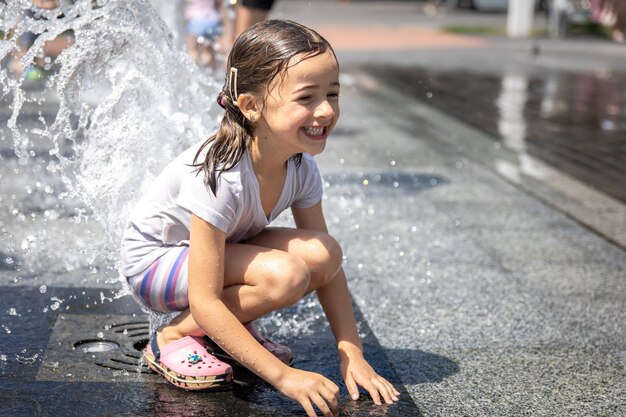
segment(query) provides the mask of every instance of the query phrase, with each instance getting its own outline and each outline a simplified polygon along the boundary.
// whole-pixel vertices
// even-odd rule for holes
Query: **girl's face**
[[[255,130],[255,135],[262,141],[266,140],[274,149],[288,156],[299,153],[319,154],[324,150],[327,138],[335,126],[339,116],[339,69],[334,55],[328,50],[325,54],[307,58],[301,55],[294,57],[283,75],[279,75],[270,83],[262,112],[263,118]]]

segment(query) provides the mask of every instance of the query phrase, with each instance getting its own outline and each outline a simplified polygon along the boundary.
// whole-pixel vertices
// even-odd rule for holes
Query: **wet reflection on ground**
[[[52,415],[74,415],[77,410],[89,414],[101,415],[105,408],[108,415],[191,416],[198,415],[266,416],[270,417],[307,415],[301,407],[240,366],[235,366],[235,382],[230,389],[214,392],[187,392],[165,383],[162,378],[149,372],[139,363],[140,351],[146,343],[147,320],[130,297],[90,304],[91,308],[85,310],[85,304],[101,298],[103,289],[84,290],[77,296],[76,289],[49,287],[45,296],[29,288],[0,287],[0,312],[13,308],[18,314],[5,318],[4,323],[11,328],[22,328],[10,338],[0,338],[0,350],[5,358],[0,361],[0,374],[11,381],[0,393],[0,402],[6,411],[3,415],[39,415],[42,409]],[[388,416],[392,417],[417,416],[422,415],[391,367],[387,354],[400,355],[416,370],[405,384],[436,383],[459,372],[459,364],[448,358],[435,353],[411,349],[383,349],[365,321],[359,309],[355,307],[367,357],[378,372],[396,385],[402,393],[400,402],[390,406],[376,407],[365,393],[358,402],[349,400],[339,370],[337,353],[330,330],[321,316],[311,326],[311,335],[285,337],[276,340],[290,345],[296,354],[296,368],[322,373],[341,385],[341,416]],[[84,340],[113,341],[118,348],[110,351],[88,352],[72,347]],[[64,307],[44,314],[50,293],[64,301]],[[281,311],[286,317],[298,314],[296,306]],[[321,307],[310,308],[321,314]]]
[[[390,85],[446,113],[488,133],[510,149],[533,156],[569,175],[622,201],[626,201],[626,74],[614,72],[572,73],[548,71],[540,75],[510,74],[499,76],[456,71],[444,72],[413,68],[368,67],[367,70]]]

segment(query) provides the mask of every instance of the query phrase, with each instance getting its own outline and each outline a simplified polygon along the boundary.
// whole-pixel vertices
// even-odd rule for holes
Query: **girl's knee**
[[[292,305],[304,296],[309,285],[310,279],[309,269],[304,261],[295,256],[285,256],[278,260],[272,263],[271,268],[273,269],[271,278],[265,281],[269,288],[268,297],[285,305]]]
[[[314,238],[310,240],[306,251],[307,261],[312,275],[311,279],[316,281],[316,288],[322,286],[334,277],[342,264],[343,258],[343,253],[340,245],[329,233],[318,232]]]

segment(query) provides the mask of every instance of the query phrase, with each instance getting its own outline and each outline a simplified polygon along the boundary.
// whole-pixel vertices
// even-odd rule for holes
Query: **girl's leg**
[[[298,301],[306,292],[310,283],[310,275],[306,264],[300,259],[284,251],[247,244],[226,244],[224,280],[224,288],[222,292],[222,299],[225,304],[242,323],[248,322],[277,309],[290,305]],[[160,346],[167,344],[186,336],[202,336],[203,332],[194,320],[189,307],[161,329],[157,336],[157,341]]]
[[[306,294],[320,288],[334,277],[341,266],[342,254],[339,244],[328,234],[310,230],[283,228],[268,228],[258,235],[242,244],[227,245],[224,288],[222,298],[225,303],[240,321],[245,322],[251,321],[275,310],[294,304]]]
[[[326,233],[313,230],[286,228],[266,228],[266,229],[258,235],[243,244],[250,245],[276,250],[289,254],[295,263],[303,264],[308,272],[310,280],[306,293],[312,292],[324,285],[334,277],[340,268],[343,260],[343,254],[340,246],[334,238]]]
[[[341,249],[337,242],[328,234],[311,230],[282,228],[269,228],[244,243],[226,245],[226,263],[222,299],[226,305],[241,322],[249,322],[270,312],[293,304],[306,294],[323,286],[335,276],[341,265],[342,259]],[[171,342],[187,335],[203,335],[202,331],[195,322],[188,309],[165,326],[158,336],[158,344]]]

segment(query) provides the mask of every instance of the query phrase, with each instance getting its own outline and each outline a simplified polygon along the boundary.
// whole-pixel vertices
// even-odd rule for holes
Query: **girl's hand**
[[[352,399],[356,401],[359,397],[358,385],[363,387],[370,395],[376,405],[381,405],[381,395],[387,405],[399,400],[398,395],[400,394],[393,386],[393,385],[384,378],[376,373],[375,371],[364,358],[361,352],[355,353],[348,355],[340,352],[341,360],[341,369],[347,388]]]
[[[321,375],[316,373],[291,368],[287,368],[286,373],[276,385],[277,389],[286,396],[300,403],[309,417],[317,417],[313,404],[322,412],[325,417],[336,417],[339,413],[339,389],[335,383]]]

